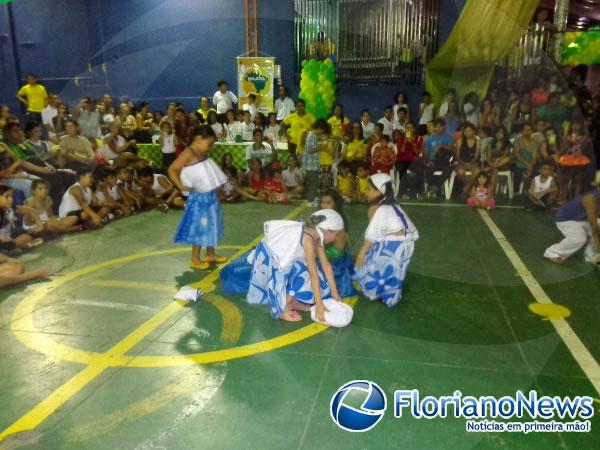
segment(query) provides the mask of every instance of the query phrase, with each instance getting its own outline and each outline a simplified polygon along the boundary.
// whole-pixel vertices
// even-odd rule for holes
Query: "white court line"
[[[553,304],[552,301],[518,255],[505,236],[485,210],[479,208],[478,212],[487,226],[513,266],[533,296],[536,302],[544,304]],[[555,319],[550,321],[566,346],[587,377],[590,381],[598,394],[600,394],[600,366],[592,355],[567,322],[563,319]]]
[[[442,207],[449,207],[468,208],[472,208],[466,204],[452,203],[432,203],[420,202],[402,201],[398,203],[402,206],[424,206],[435,207],[433,206]],[[519,209],[524,210],[524,206],[512,205],[498,205],[493,209]]]

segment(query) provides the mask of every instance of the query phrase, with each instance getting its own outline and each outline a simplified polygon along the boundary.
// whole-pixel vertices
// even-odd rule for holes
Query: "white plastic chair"
[[[514,186],[513,175],[511,171],[510,170],[507,170],[503,171],[499,171],[497,174],[498,177],[506,177],[506,185],[505,185],[508,192],[508,195],[509,199],[513,199],[514,195]],[[500,188],[500,184],[496,182],[496,188],[495,190],[497,194]],[[505,193],[504,186],[503,187],[503,194]]]

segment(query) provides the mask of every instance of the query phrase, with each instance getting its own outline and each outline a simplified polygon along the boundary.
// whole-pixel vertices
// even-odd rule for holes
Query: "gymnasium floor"
[[[393,390],[419,388],[423,395],[448,395],[458,389],[466,395],[514,395],[515,391],[535,389],[548,395],[588,395],[598,399],[598,394],[547,317],[572,328],[567,340],[584,343],[575,356],[584,359],[586,350],[600,361],[600,273],[577,255],[562,268],[542,259],[543,249],[559,237],[549,214],[531,215],[519,209],[499,209],[481,214],[458,205],[436,205],[425,203],[404,206],[421,233],[406,284],[405,300],[393,310],[358,298],[353,324],[343,330],[327,329],[306,319],[297,325],[271,320],[266,308],[247,306],[242,296],[222,294],[217,272],[200,274],[188,270],[189,251],[169,243],[181,212],[152,212],[116,222],[102,230],[60,238],[21,258],[30,269],[45,264],[60,273],[53,283],[39,283],[0,292],[0,415],[1,449],[217,449],[414,448],[483,449],[514,448],[575,449],[595,448],[600,438],[600,403],[596,400],[591,433],[466,433],[464,419],[394,419],[391,411],[368,433],[349,433],[338,429],[329,417],[329,402],[338,387],[354,378],[374,380],[390,395]],[[221,252],[230,256],[244,251],[259,237],[263,220],[305,215],[309,210],[293,206],[268,206],[255,203],[225,206],[226,235]],[[176,286],[197,282],[206,291],[214,290],[199,304],[190,308],[171,300]],[[353,251],[357,251],[366,222],[365,206],[348,207]]]

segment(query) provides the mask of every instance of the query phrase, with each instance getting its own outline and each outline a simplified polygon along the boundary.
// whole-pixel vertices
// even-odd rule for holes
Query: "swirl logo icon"
[[[333,421],[341,428],[347,431],[354,432],[363,432],[368,431],[374,427],[382,418],[386,410],[387,400],[384,392],[376,383],[366,380],[354,380],[340,387],[331,399],[330,408],[330,414]]]

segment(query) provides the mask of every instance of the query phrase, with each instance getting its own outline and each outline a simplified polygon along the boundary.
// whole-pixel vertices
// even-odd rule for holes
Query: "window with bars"
[[[423,67],[437,50],[437,44],[439,13],[439,0],[295,0],[295,47],[298,69],[302,60],[312,57],[322,59],[330,56],[336,63],[339,81],[353,82],[368,84],[382,83],[421,84],[423,79]]]

